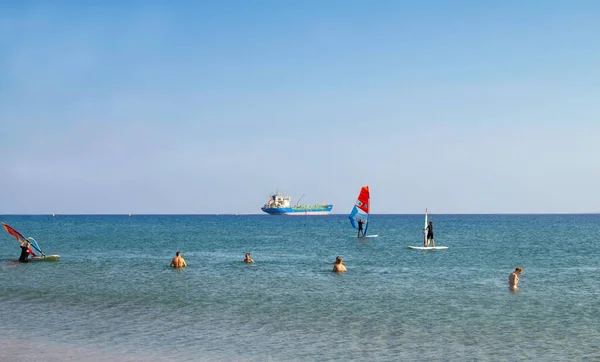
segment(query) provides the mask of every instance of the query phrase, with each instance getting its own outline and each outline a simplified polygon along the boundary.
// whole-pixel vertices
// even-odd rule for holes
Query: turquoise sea
[[[17,242],[0,228],[0,361],[114,361],[341,361],[600,361],[600,215],[433,215],[436,244],[450,247],[443,251],[408,250],[407,245],[422,245],[423,215],[372,215],[369,232],[380,237],[357,239],[345,215],[287,217],[262,215],[186,215],[0,216],[0,220],[38,241],[47,254],[61,254],[60,262],[15,263],[20,251]],[[507,290],[508,276],[516,266],[524,267],[518,294]],[[169,270],[168,264],[178,249],[189,264],[185,270]],[[331,273],[332,263],[339,254],[349,270],[344,274]],[[243,264],[244,253],[250,252],[255,264]]]

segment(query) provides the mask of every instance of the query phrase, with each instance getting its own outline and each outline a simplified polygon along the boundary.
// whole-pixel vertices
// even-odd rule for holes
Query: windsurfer
[[[19,262],[28,262],[28,258],[30,254],[34,256],[35,256],[35,253],[30,249],[31,243],[28,241],[23,241],[20,246],[21,250],[21,254],[19,258]]]
[[[361,237],[361,231],[362,233],[363,238],[365,235],[363,228],[363,224],[365,222],[361,219],[359,219],[357,223],[358,223],[358,233],[357,237]]]
[[[246,253],[245,256],[244,262],[249,263],[254,263],[254,260],[250,258],[250,253]]]
[[[434,236],[433,226],[433,222],[431,221],[430,220],[428,227],[426,228],[427,232],[427,236],[426,245],[424,245],[428,247],[430,243],[432,247],[435,247]]]
[[[519,276],[522,272],[522,268],[521,267],[517,267],[509,276],[509,289],[515,291],[518,289]]]
[[[337,256],[334,264],[335,264],[333,268],[333,272],[342,273],[346,272],[347,270],[345,266],[343,264],[343,260],[341,257]]]
[[[177,269],[183,268],[188,266],[187,265],[185,261],[181,256],[181,252],[179,251],[176,252],[176,257],[173,258],[169,266]]]

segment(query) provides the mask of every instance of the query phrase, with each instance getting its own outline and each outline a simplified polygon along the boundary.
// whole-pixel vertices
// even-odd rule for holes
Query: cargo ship
[[[297,205],[302,198],[302,196],[296,205],[292,206],[290,197],[284,197],[278,190],[276,193],[271,195],[268,202],[261,208],[262,211],[271,215],[329,215],[334,205],[324,203],[321,205]]]

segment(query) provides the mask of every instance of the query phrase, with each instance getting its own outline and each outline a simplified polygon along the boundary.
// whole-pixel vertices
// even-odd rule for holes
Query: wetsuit
[[[360,237],[360,235],[363,230],[363,222],[362,220],[358,220],[358,237]],[[364,237],[364,233],[363,231],[363,235]]]
[[[427,240],[431,240],[434,239],[433,225],[429,225],[427,231]]]
[[[30,249],[26,246],[21,246],[21,254],[19,258],[19,261],[22,262],[28,262],[29,250]]]

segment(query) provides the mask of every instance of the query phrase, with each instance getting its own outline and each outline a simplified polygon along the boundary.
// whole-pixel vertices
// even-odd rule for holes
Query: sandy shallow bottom
[[[52,362],[67,361],[96,362],[121,361],[137,362],[146,361],[155,362],[173,360],[164,356],[142,355],[135,355],[105,351],[100,351],[87,348],[68,346],[64,345],[32,343],[31,341],[13,340],[5,340],[0,340],[0,361],[5,362],[38,361]]]

